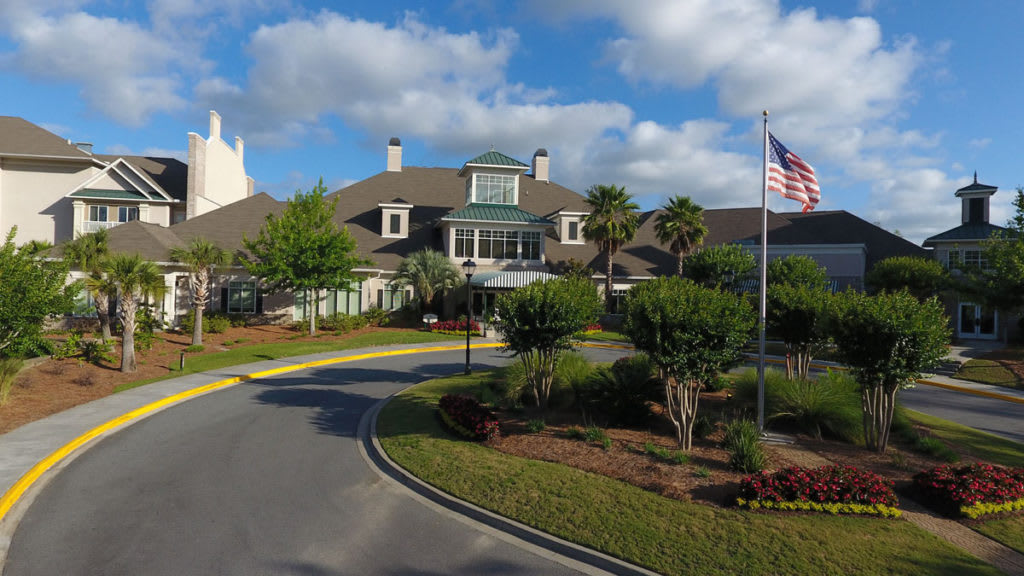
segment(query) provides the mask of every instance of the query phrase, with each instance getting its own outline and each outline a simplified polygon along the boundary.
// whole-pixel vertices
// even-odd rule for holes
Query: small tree
[[[865,442],[867,448],[883,454],[886,449],[898,390],[907,387],[925,371],[937,365],[946,354],[950,333],[948,321],[938,300],[934,298],[921,302],[907,292],[885,293],[873,296],[850,290],[834,297],[830,322],[830,331],[840,360],[850,367],[861,389]]]
[[[624,188],[613,185],[596,185],[588,189],[586,201],[591,211],[585,218],[582,232],[585,239],[594,242],[600,251],[606,258],[605,300],[606,310],[611,311],[613,304],[613,257],[623,245],[633,240],[639,227],[638,206]]]
[[[210,286],[214,269],[219,266],[224,266],[230,263],[232,258],[230,253],[205,239],[196,237],[192,240],[188,247],[177,247],[171,250],[170,257],[172,261],[183,263],[189,273],[189,286],[194,317],[192,345],[202,345],[202,328],[203,312],[210,299]]]
[[[460,285],[464,282],[464,277],[447,256],[441,252],[428,248],[412,253],[401,261],[392,282],[399,286],[412,285],[419,300],[421,312],[431,309],[436,294],[445,292]]]
[[[317,186],[308,193],[297,191],[280,216],[268,215],[255,240],[243,237],[243,244],[252,255],[242,260],[249,273],[268,283],[272,291],[296,290],[307,292],[310,301],[309,334],[316,334],[316,319],[320,290],[327,288],[343,288],[358,278],[351,272],[355,267],[371,263],[356,254],[357,246],[346,227],[339,230],[333,219],[338,198],[327,200],[324,196],[327,190],[321,178]]]
[[[150,296],[159,296],[164,290],[163,278],[160,269],[155,263],[142,259],[140,255],[116,254],[104,261],[104,272],[117,288],[118,300],[118,317],[122,326],[122,351],[120,372],[135,372],[137,368],[134,339],[136,324],[136,314],[141,301]]]
[[[20,250],[15,247],[14,240],[17,228],[13,226],[0,248],[0,357],[21,356],[39,349],[42,345],[42,326],[46,318],[70,312],[74,309],[74,297],[80,288],[79,283],[65,284],[68,272],[67,264],[36,260],[29,250]]]
[[[702,387],[740,360],[742,348],[751,335],[755,322],[754,310],[741,296],[704,287],[677,277],[661,277],[635,285],[626,296],[624,330],[639,350],[645,352],[658,367],[665,386],[667,411],[676,429],[679,445],[684,450],[690,449],[699,396]]]
[[[770,261],[766,272],[768,283],[767,294],[767,322],[772,333],[783,340],[787,350],[786,371],[788,378],[807,378],[814,351],[826,342],[828,337],[826,330],[827,306],[831,293],[826,287],[827,277],[826,270],[810,257],[801,255],[790,255]]]
[[[543,410],[547,409],[556,363],[560,353],[571,349],[585,328],[596,320],[603,307],[595,286],[589,280],[570,277],[561,277],[537,282],[497,297],[495,308],[503,321],[499,327],[505,351],[512,352],[523,364],[535,403]]]
[[[688,197],[683,197],[676,195],[664,206],[656,218],[655,231],[659,240],[663,244],[669,244],[669,249],[677,258],[677,274],[682,278],[684,259],[695,247],[701,244],[708,231],[703,222],[703,208]]]
[[[708,287],[720,287],[730,278],[738,280],[748,276],[757,266],[754,256],[737,244],[728,244],[709,247],[690,254],[685,260],[684,268],[687,278],[698,284]]]
[[[896,292],[905,289],[921,301],[936,295],[948,285],[949,275],[942,265],[934,259],[908,256],[886,258],[876,263],[867,275],[865,279],[871,293],[886,292]]]
[[[103,261],[109,255],[108,240],[108,232],[105,228],[95,232],[79,236],[63,246],[63,257],[71,265],[88,274],[85,281],[85,287],[94,300],[97,314],[100,323],[102,338],[104,342],[111,340],[111,325],[109,308],[110,300],[116,296],[116,289],[109,280],[105,278],[102,272]]]

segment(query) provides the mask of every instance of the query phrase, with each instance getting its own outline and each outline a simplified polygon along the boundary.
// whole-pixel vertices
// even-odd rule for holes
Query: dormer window
[[[571,212],[563,211],[558,214],[558,235],[562,244],[584,244],[585,240],[582,236],[582,230],[583,220],[587,214],[582,212]]]
[[[476,173],[467,179],[467,205],[473,203],[503,204],[518,205],[517,193],[517,176],[505,174],[486,174]]]
[[[390,203],[379,203],[378,206],[381,211],[381,236],[385,238],[407,238],[409,233],[409,215],[413,205],[406,203],[402,199],[397,199]]]

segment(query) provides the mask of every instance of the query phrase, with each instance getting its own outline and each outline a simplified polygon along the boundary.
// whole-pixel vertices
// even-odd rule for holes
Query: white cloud
[[[861,216],[867,220],[881,222],[884,228],[891,230],[898,229],[905,238],[918,243],[931,236],[960,225],[961,204],[954,194],[956,190],[970,182],[968,178],[952,179],[943,171],[931,168],[895,172],[891,177],[880,178],[873,183],[871,194],[871,207]]]
[[[968,146],[973,149],[977,150],[981,150],[987,148],[991,143],[991,138],[976,138],[978,139],[973,139],[968,142]]]

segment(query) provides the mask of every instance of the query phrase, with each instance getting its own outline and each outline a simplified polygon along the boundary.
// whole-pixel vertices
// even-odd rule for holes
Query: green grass
[[[441,343],[448,341],[464,341],[465,336],[461,337],[418,331],[374,332],[359,335],[343,341],[297,342],[289,342],[258,344],[229,350],[224,352],[195,357],[186,356],[184,372],[177,370],[177,361],[173,362],[171,370],[167,375],[123,384],[116,387],[114,393],[120,392],[155,382],[194,373],[207,371],[237,365],[287,357],[333,351],[338,351],[377,346],[383,346],[400,344]]]
[[[999,574],[995,569],[907,522],[857,517],[758,514],[734,509],[720,509],[669,499],[616,480],[557,464],[513,457],[454,437],[441,428],[435,416],[437,401],[443,393],[473,393],[488,376],[481,373],[429,381],[395,397],[382,411],[377,425],[380,441],[391,458],[415,475],[453,495],[555,535],[666,574],[904,574]]]
[[[1024,554],[1024,516],[1018,515],[1016,516],[997,520],[993,520],[974,527],[977,531],[1014,549],[1023,554]]]
[[[963,364],[955,375],[956,378],[986,384],[1011,388],[1024,389],[1024,385],[1011,370],[1004,367],[996,361],[981,359],[972,359]]]
[[[973,429],[965,426],[911,410],[906,410],[907,416],[914,422],[922,425],[930,429],[932,437],[940,439],[949,443],[955,448],[977,458],[996,464],[1015,467],[1024,467],[1024,445]]]
[[[604,331],[586,335],[582,337],[586,341],[601,342],[618,343],[631,344],[631,340],[625,335],[615,331],[609,330],[604,330]]]

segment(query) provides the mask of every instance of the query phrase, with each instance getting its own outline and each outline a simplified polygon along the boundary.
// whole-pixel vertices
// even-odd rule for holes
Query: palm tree
[[[105,260],[103,270],[117,289],[119,308],[119,317],[123,330],[121,368],[121,372],[134,372],[138,369],[135,357],[134,338],[136,315],[140,299],[150,295],[158,295],[164,290],[163,279],[159,268],[155,263],[142,259],[140,255],[117,254]]]
[[[109,280],[104,277],[102,270],[104,260],[109,254],[107,229],[102,229],[95,232],[80,236],[65,245],[63,250],[64,258],[71,265],[89,274],[85,282],[86,288],[94,300],[104,342],[111,340],[111,326],[109,310],[110,298],[116,296],[116,287]]]
[[[624,188],[613,185],[596,185],[588,189],[586,202],[592,209],[585,219],[582,231],[586,240],[595,242],[600,252],[606,255],[606,275],[605,296],[607,309],[611,311],[613,300],[612,296],[613,276],[613,257],[623,245],[633,240],[639,226],[638,206]]]
[[[669,249],[677,258],[677,275],[682,276],[684,259],[695,247],[701,244],[708,231],[702,222],[703,208],[688,197],[676,195],[662,208],[662,212],[656,218],[655,231],[659,240],[663,244],[669,244]]]
[[[463,278],[459,271],[447,256],[436,250],[427,248],[414,252],[402,260],[393,279],[393,283],[400,286],[412,285],[420,301],[421,312],[430,309],[435,295],[439,292],[443,294],[449,289],[459,286],[462,282]]]
[[[215,267],[230,264],[232,254],[205,239],[197,237],[193,239],[188,247],[178,247],[171,250],[170,257],[173,262],[182,262],[189,271],[189,286],[192,298],[191,304],[194,311],[194,323],[192,339],[192,345],[202,345],[202,327],[203,311],[210,299],[210,286],[213,273]]]

